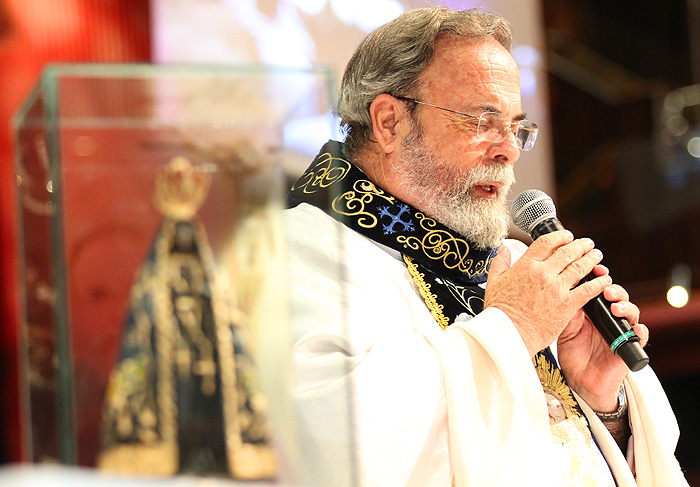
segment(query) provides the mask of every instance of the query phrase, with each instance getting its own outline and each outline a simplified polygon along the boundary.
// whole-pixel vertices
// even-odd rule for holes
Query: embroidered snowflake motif
[[[390,223],[387,225],[383,225],[383,230],[385,235],[396,233],[397,230],[394,229],[395,225],[399,224],[403,227],[403,231],[409,232],[413,232],[415,228],[412,219],[410,219],[410,210],[408,206],[404,204],[400,204],[396,206],[398,209],[398,214],[393,214],[388,211],[392,207],[386,206],[379,208],[379,213],[380,217],[387,217],[391,219]],[[406,222],[402,218],[403,214],[408,214],[409,218]]]

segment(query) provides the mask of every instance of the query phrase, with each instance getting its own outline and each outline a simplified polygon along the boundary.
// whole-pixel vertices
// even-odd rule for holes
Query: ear
[[[402,102],[389,94],[379,94],[372,102],[369,110],[372,121],[373,134],[377,142],[383,151],[387,154],[394,152],[397,148],[404,135],[408,133],[410,125],[408,118],[408,113]]]

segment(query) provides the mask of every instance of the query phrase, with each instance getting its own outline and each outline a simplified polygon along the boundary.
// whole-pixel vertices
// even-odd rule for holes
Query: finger
[[[586,276],[590,274],[597,264],[603,257],[601,252],[597,249],[591,249],[587,252],[586,252],[577,259],[568,264],[561,272],[559,276],[566,285],[570,288],[574,287],[577,284]],[[597,277],[605,277],[609,278],[609,274],[605,274]],[[586,247],[590,244],[584,243]],[[612,283],[611,278],[608,282]]]
[[[617,317],[626,318],[629,323],[633,325],[638,323],[639,319],[640,312],[638,307],[634,304],[628,301],[620,301],[612,304],[611,309],[612,314]]]
[[[633,330],[640,339],[640,345],[643,347],[648,344],[649,336],[649,330],[647,326],[639,323],[633,326]]]
[[[629,294],[621,285],[613,284],[604,290],[604,296],[607,300],[612,302],[625,301],[629,301]]]
[[[523,255],[524,258],[529,258],[539,262],[544,261],[549,258],[556,249],[573,241],[574,239],[573,234],[565,229],[540,236],[530,245],[528,249]]]
[[[587,238],[582,238],[560,247],[554,251],[550,258],[544,262],[550,267],[553,272],[562,273],[567,275],[578,274],[579,279],[593,270],[594,265],[598,263],[602,258],[602,253],[594,248],[594,244],[592,240]],[[589,253],[595,250],[601,257],[594,261],[585,260],[579,261]]]
[[[605,265],[601,264],[597,264],[593,269],[593,273],[597,276],[601,276],[609,274],[609,270]]]
[[[611,285],[611,280],[609,276],[605,275],[606,276],[601,276],[582,283],[570,291],[570,296],[571,302],[575,307],[580,308],[589,301],[600,294],[607,286]]]

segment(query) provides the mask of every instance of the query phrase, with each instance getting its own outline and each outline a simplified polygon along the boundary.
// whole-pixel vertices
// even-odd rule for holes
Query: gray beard
[[[491,161],[474,166],[466,175],[453,174],[440,166],[423,142],[419,128],[415,126],[404,142],[404,151],[400,171],[402,177],[404,188],[413,194],[422,195],[423,202],[421,211],[465,237],[479,248],[485,249],[499,247],[507,236],[510,217],[507,205],[507,197],[510,187],[515,181],[512,167],[502,163]],[[486,181],[499,182],[503,185],[498,191],[497,198],[493,199],[473,197],[470,191],[477,183]]]

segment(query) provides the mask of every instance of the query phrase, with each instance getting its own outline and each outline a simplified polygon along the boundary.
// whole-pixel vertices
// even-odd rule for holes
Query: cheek
[[[423,128],[423,142],[428,148],[437,167],[435,169],[455,177],[463,177],[475,166],[485,160],[489,148],[492,144],[488,142],[476,140],[448,125],[430,126],[426,124]]]
[[[483,142],[479,143],[463,141],[455,139],[453,143],[443,148],[443,152],[437,152],[441,155],[438,159],[442,161],[445,167],[456,177],[463,177],[467,175],[470,170],[484,161],[486,157],[486,150],[489,144]]]

